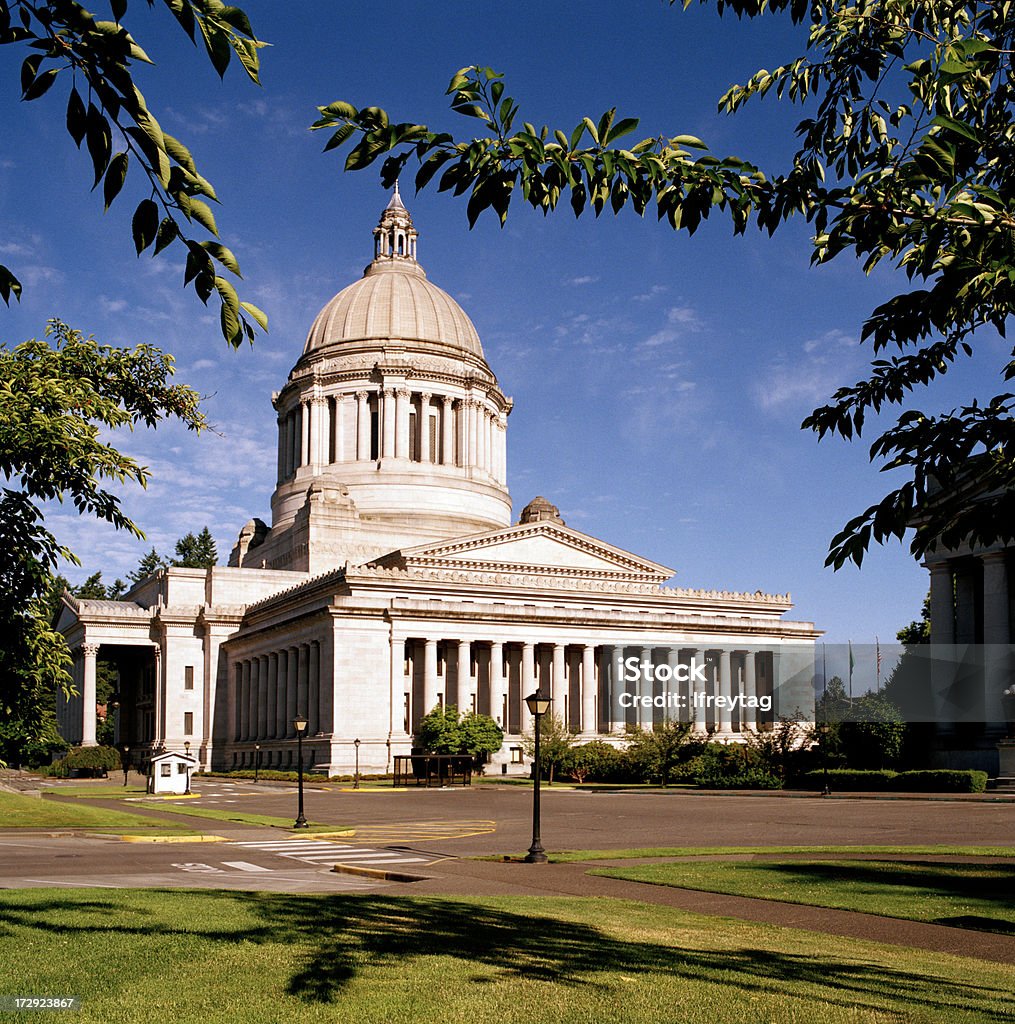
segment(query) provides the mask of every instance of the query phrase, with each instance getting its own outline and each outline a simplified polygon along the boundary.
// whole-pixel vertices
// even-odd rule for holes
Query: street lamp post
[[[524,698],[527,706],[534,719],[534,763],[535,773],[533,795],[533,819],[532,842],[524,861],[530,863],[547,863],[547,857],[541,843],[540,832],[540,793],[541,771],[540,736],[540,719],[549,709],[551,699],[543,696],[540,690]]]
[[[822,722],[819,727],[821,738],[824,784],[821,796],[826,797],[831,795],[829,784],[828,767],[828,744],[829,726],[827,722]]]
[[[185,795],[191,795],[191,769],[189,761],[186,766],[186,784]],[[189,759],[191,744],[189,740],[184,742],[185,752]]]
[[[358,737],[354,740],[355,756],[355,772],[353,789],[359,789],[360,783],[359,752],[361,741]]]
[[[128,783],[128,777],[130,762],[130,747],[127,745],[124,746],[123,767],[123,784],[125,788]]]
[[[257,784],[259,775],[260,753],[261,748],[259,744],[255,744],[255,764],[254,783]]]
[[[297,829],[308,828],[308,823],[304,815],[303,768],[302,740],[308,724],[307,719],[298,715],[293,721],[293,726],[297,736],[298,744],[298,814],[293,827]]]

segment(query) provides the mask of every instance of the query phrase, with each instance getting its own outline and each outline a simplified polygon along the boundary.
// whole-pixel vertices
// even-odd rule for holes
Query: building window
[[[510,748],[511,756],[511,763],[516,764],[523,764],[523,749],[519,746],[513,746]]]
[[[184,668],[184,686],[185,690],[194,690],[194,666],[189,665]]]
[[[184,735],[193,735],[193,712],[184,712]]]
[[[167,763],[162,763],[160,766],[160,773],[162,778],[171,777],[172,772],[172,768],[171,764]]]
[[[409,457],[410,461],[420,461],[420,457],[418,439],[418,417],[415,411],[411,411],[409,418]]]

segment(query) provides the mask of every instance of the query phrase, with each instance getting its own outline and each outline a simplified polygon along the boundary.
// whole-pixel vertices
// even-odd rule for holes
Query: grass
[[[763,846],[741,847],[666,847],[561,851],[549,854],[550,861],[561,863],[607,860],[665,857],[685,857],[767,854],[904,854],[963,856],[985,856],[996,857],[1015,856],[1015,847],[936,845],[918,846]]]
[[[72,786],[47,788],[42,790],[43,795],[75,798],[110,799],[136,799],[147,795],[146,788],[137,786],[127,786],[100,785],[96,786]]]
[[[167,804],[159,802],[157,809],[160,814],[167,813],[209,819],[276,828],[293,829],[294,818],[282,817],[222,809],[197,807],[192,804]],[[301,834],[320,832],[332,832],[344,829],[345,825],[311,823],[308,829],[299,829]]]
[[[205,1024],[307,1024],[353,1020],[360,1024],[472,1024],[480,1019],[512,1024],[592,1024],[608,1017],[612,1024],[650,1024],[678,1020],[683,1024],[939,1024],[1012,1020],[1010,966],[739,921],[733,922],[640,903],[572,898],[402,898],[383,895],[293,895],[228,892],[35,889],[0,891],[5,943],[3,992],[80,996],[77,1024],[145,1024],[153,1020],[198,1020]]]
[[[20,828],[59,829],[69,828],[128,833],[187,835],[199,834],[192,829],[117,810],[78,804],[68,804],[39,798],[0,792],[0,829]]]
[[[789,860],[765,862],[686,862],[597,869],[591,873],[626,880],[862,912],[917,921],[1015,934],[1015,865],[888,860],[883,861]]]

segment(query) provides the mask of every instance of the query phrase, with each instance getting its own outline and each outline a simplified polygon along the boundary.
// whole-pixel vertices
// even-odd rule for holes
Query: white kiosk
[[[190,793],[190,776],[197,766],[197,758],[189,754],[170,751],[151,757],[147,791],[152,794],[172,794],[182,795]]]

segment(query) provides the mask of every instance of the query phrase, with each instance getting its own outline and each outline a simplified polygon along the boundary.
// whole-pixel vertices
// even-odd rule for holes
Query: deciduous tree
[[[713,0],[718,12],[751,18],[780,13],[809,26],[808,52],[782,66],[760,71],[719,99],[719,110],[732,113],[767,94],[808,106],[797,130],[800,145],[789,166],[767,173],[747,160],[713,155],[701,139],[676,133],[627,142],[640,123],[613,110],[564,130],[524,120],[501,75],[488,68],[469,66],[455,73],[448,88],[452,108],[480,130],[462,137],[410,121],[395,123],[377,106],[358,108],[342,100],[322,107],[314,128],[331,131],[326,150],[349,144],[346,169],[362,169],[383,156],[382,179],[389,186],[414,159],[416,185],[467,197],[470,224],[489,209],[503,222],[518,199],[547,214],[565,203],[577,214],[632,208],[640,215],[649,211],[689,235],[711,214],[723,214],[738,234],[752,225],[771,233],[792,216],[803,216],[813,227],[812,263],[824,264],[842,256],[859,260],[867,272],[888,261],[899,268],[904,286],[871,312],[859,335],[873,353],[867,378],[842,387],[802,423],[818,435],[860,438],[870,417],[894,405],[901,409],[896,422],[872,441],[869,456],[905,478],[880,501],[848,522],[831,543],[827,564],[860,563],[870,544],[913,531],[911,549],[918,556],[938,545],[1015,539],[1015,428],[1012,424],[1014,359],[1002,360],[994,393],[974,394],[962,408],[933,413],[906,406],[913,391],[939,378],[984,335],[1004,333],[1015,302],[1015,228],[1014,9],[1006,0],[908,0],[856,4],[843,0]]]

